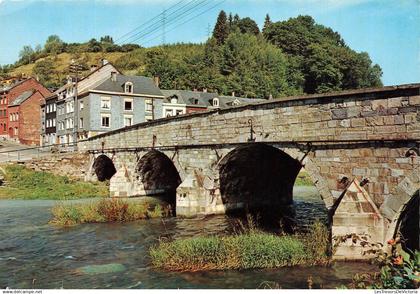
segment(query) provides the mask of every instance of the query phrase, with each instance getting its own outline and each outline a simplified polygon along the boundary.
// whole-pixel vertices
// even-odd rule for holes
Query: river
[[[0,200],[0,288],[110,288],[182,288],[186,289],[193,288],[260,288],[265,286],[287,288],[307,288],[307,280],[311,275],[314,288],[334,288],[350,282],[354,274],[363,271],[368,272],[377,268],[366,264],[356,263],[335,263],[330,267],[296,267],[271,270],[219,271],[186,273],[168,272],[152,269],[148,255],[148,248],[157,242],[160,237],[168,235],[174,238],[181,238],[197,235],[220,234],[228,232],[231,228],[229,219],[224,216],[215,216],[198,219],[184,219],[146,220],[121,224],[87,224],[66,228],[60,228],[47,224],[51,217],[50,209],[58,201],[40,200]],[[326,210],[315,189],[308,187],[295,187],[294,195],[298,224],[304,226],[316,219],[326,220]]]

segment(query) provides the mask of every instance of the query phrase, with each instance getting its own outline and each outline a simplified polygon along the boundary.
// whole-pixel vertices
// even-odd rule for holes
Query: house
[[[256,103],[264,101],[264,99],[246,98],[231,96],[221,96],[216,93],[210,93],[205,90],[200,92],[201,91],[173,90],[161,90],[165,97],[163,108],[162,117],[176,116],[177,115],[186,114],[214,109],[221,109],[251,103]]]
[[[90,73],[85,77],[79,80],[69,77],[66,84],[61,87],[46,99],[46,103],[43,107],[44,114],[44,131],[42,135],[44,146],[58,143],[63,144],[69,143],[70,144],[86,137],[84,133],[78,128],[79,116],[79,110],[83,108],[83,103],[79,99],[79,94],[83,93],[96,86],[108,78],[112,72],[119,72],[113,65],[104,60],[101,67],[93,67]]]
[[[11,104],[19,97],[25,92],[31,90],[35,92],[38,92],[44,97],[50,96],[51,92],[36,80],[33,78],[27,78],[29,79],[22,80],[5,87],[0,88],[0,137],[9,138],[11,134],[14,134],[15,121],[13,121],[14,126],[11,128],[9,127],[10,119],[8,109]],[[39,119],[40,115],[40,109],[39,104],[35,107],[37,108],[31,114],[36,116],[36,125],[38,128],[38,134],[41,127]],[[16,139],[16,134],[12,137]],[[12,111],[16,109],[12,107]],[[33,102],[33,99],[29,100]],[[19,130],[23,131],[22,129]]]
[[[111,72],[108,78],[95,86],[79,94],[78,125],[78,132],[84,135],[78,139],[86,138],[109,131],[156,119],[161,117],[162,109],[162,104],[164,97],[154,81],[150,78],[139,76],[128,76],[120,74],[117,72]]]
[[[33,89],[24,92],[12,101],[8,107],[8,115],[9,119],[8,126],[8,132],[9,138],[14,140],[22,144],[31,145],[40,145],[40,135],[41,123],[39,119],[40,113],[40,105],[45,102],[45,97],[40,91]]]

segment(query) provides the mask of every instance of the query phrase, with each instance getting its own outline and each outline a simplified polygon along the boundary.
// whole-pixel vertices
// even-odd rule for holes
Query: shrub
[[[161,240],[158,245],[152,247],[149,251],[154,267],[170,270],[183,271],[238,269],[263,268],[276,268],[285,266],[300,265],[310,265],[324,263],[328,258],[325,251],[321,250],[317,247],[306,246],[304,242],[327,242],[328,240],[321,240],[321,237],[311,240],[315,233],[304,237],[300,236],[275,235],[259,231],[254,228],[247,231],[231,236],[220,236],[196,237],[173,241]],[[323,249],[328,248],[324,244]]]
[[[125,222],[151,218],[156,218],[168,216],[168,214],[165,214],[160,205],[155,205],[154,209],[150,209],[148,204],[135,201],[130,201],[118,199],[104,199],[99,201],[89,203],[65,205],[61,203],[52,208],[53,218],[50,223],[62,226],[69,226],[77,224],[90,223],[117,222]]]

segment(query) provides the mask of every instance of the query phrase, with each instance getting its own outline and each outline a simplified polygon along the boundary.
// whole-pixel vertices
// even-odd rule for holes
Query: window
[[[83,118],[80,118],[79,121],[79,128],[83,128],[84,127],[84,123]]]
[[[68,101],[70,102],[66,102],[66,113],[72,113],[74,110],[74,101]]]
[[[176,116],[183,114],[183,111],[181,110],[176,110]]]
[[[146,100],[145,101],[145,111],[148,112],[152,112],[153,110],[153,105],[152,100],[148,99]]]
[[[56,125],[56,119],[54,119],[56,118],[52,119],[52,127],[55,127]]]
[[[214,107],[218,107],[219,105],[219,99],[218,98],[214,98],[213,101],[213,105]]]
[[[54,104],[56,103],[52,104],[52,111],[55,112],[56,110],[56,104]]]
[[[101,125],[102,127],[109,128],[110,126],[110,115],[108,114],[101,114]]]
[[[79,109],[80,111],[84,109],[84,102],[83,101],[79,101]]]
[[[165,112],[165,117],[169,117],[172,116],[172,109],[166,109]]]
[[[124,127],[130,126],[132,125],[133,117],[132,115],[124,115]]]
[[[6,129],[6,124],[4,124],[3,126],[3,130],[5,133]]]
[[[101,109],[103,109],[110,110],[111,105],[111,101],[110,97],[101,97]]]
[[[125,85],[125,92],[128,93],[133,93],[133,84],[130,82],[126,82]]]
[[[18,133],[18,127],[15,127],[14,130],[14,135],[16,135],[17,137]]]
[[[124,99],[124,110],[129,111],[133,110],[133,100],[131,99]]]

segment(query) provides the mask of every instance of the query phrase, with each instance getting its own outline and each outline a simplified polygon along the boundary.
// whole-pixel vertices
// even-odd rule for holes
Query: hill
[[[229,15],[221,10],[212,35],[204,44],[175,44],[146,48],[133,44],[119,46],[115,44],[110,36],[105,36],[98,41],[94,39],[82,44],[66,44],[57,36],[51,36],[43,47],[35,50],[23,47],[19,61],[13,65],[3,68],[3,74],[14,75],[23,73],[36,76],[47,86],[59,86],[69,73],[68,69],[71,59],[81,65],[84,73],[88,73],[91,64],[97,64],[100,59],[105,58],[117,66],[123,73],[160,77],[162,89],[206,89],[228,95],[233,92],[237,95],[248,97],[264,98],[306,93],[321,93],[340,90],[382,86],[380,65],[373,64],[367,52],[356,52],[349,47],[338,33],[329,28],[317,23],[309,16],[300,16],[284,21],[272,22],[268,14],[262,31],[252,19]]]

